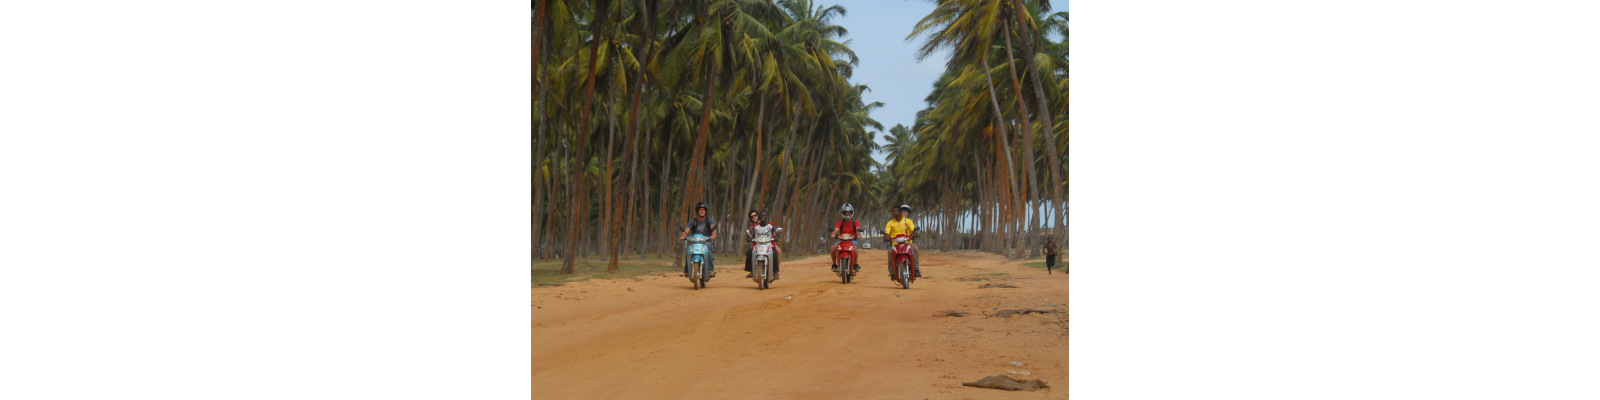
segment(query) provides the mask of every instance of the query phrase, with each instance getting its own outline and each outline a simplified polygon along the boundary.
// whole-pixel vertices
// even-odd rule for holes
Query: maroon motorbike
[[[896,235],[890,239],[891,244],[889,251],[889,256],[892,261],[890,269],[895,281],[901,284],[904,289],[909,289],[910,285],[915,279],[913,245],[908,242],[915,236],[903,235]]]
[[[839,262],[840,270],[835,272],[842,278],[842,283],[847,284],[851,281],[859,268],[858,263],[857,250],[852,241],[856,239],[857,232],[851,232],[849,233],[841,233],[838,237],[840,241],[835,247],[839,255]]]

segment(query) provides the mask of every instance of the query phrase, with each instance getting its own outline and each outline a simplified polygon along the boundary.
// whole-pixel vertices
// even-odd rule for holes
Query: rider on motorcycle
[[[749,229],[750,237],[768,236],[776,240],[778,239],[777,234],[776,227],[770,223],[767,212],[761,211],[752,218],[753,226]],[[773,252],[772,269],[772,280],[779,280],[779,266],[781,262],[781,255],[782,251],[776,242],[770,243]],[[754,244],[747,252],[745,270],[750,273],[745,278],[753,278],[753,264],[751,260],[754,256]]]
[[[902,205],[892,209],[894,219],[888,222],[884,230],[883,240],[890,243],[892,238],[899,235],[905,235],[915,238],[913,234],[916,228],[915,224],[909,218],[912,208],[908,205]],[[920,257],[912,240],[908,239],[906,243],[911,245],[913,270],[916,277],[921,277],[920,268]],[[889,263],[890,275],[891,279],[896,279],[894,275],[894,261],[891,257]]]
[[[707,203],[703,202],[698,202],[695,207],[696,211],[696,217],[689,219],[680,234],[679,242],[685,240],[689,234],[698,234],[708,236],[710,240],[715,240],[717,235],[716,230],[717,226],[715,221],[711,218],[707,216],[709,207]],[[709,252],[706,256],[706,262],[710,269],[711,273],[710,277],[714,277],[716,273],[714,266],[714,257]],[[686,256],[684,266],[684,276],[688,276],[689,270],[689,266]],[[687,244],[685,250],[687,255]]]
[[[853,205],[846,203],[841,206],[840,211],[842,218],[830,229],[829,238],[838,239],[841,234],[859,235],[861,227],[860,222],[852,219],[854,210]],[[839,270],[839,254],[837,245],[845,240],[839,240],[831,252],[833,263],[832,269],[837,273]],[[854,246],[859,247],[857,240],[850,240]],[[860,269],[857,265],[856,269]]]
[[[750,209],[747,214],[747,221],[753,226],[759,224],[758,215],[758,210]],[[747,251],[745,259],[746,271],[751,271],[751,267],[753,254],[753,251]],[[750,232],[747,228],[747,234]],[[750,279],[750,276],[746,277]]]

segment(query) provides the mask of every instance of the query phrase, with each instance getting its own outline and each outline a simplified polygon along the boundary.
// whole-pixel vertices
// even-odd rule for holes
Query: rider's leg
[[[843,241],[837,243],[832,249],[830,253],[832,258],[832,269],[837,272],[839,268],[839,250],[837,245]]]
[[[917,278],[923,276],[920,272],[920,257],[917,246],[912,245],[912,257],[914,274]]]
[[[894,249],[894,244],[891,243],[887,245],[886,251],[888,255],[888,259],[886,263],[889,275],[892,281],[897,279],[896,272]]]
[[[859,242],[856,239],[851,241],[853,248],[857,249],[858,255],[860,250]],[[858,262],[853,262],[852,267],[854,271],[859,271],[860,267]]]

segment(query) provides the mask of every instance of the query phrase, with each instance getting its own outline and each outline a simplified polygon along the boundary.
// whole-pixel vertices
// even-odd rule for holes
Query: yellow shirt
[[[912,231],[916,228],[915,224],[908,218],[892,220],[890,220],[886,225],[884,230],[886,237],[892,238],[898,235],[910,235]],[[906,243],[913,243],[913,241],[909,241]]]

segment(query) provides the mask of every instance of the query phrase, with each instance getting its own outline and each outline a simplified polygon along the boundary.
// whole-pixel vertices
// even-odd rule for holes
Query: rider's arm
[[[710,225],[710,229],[711,233],[709,239],[714,241],[717,237],[717,226],[714,222]]]

